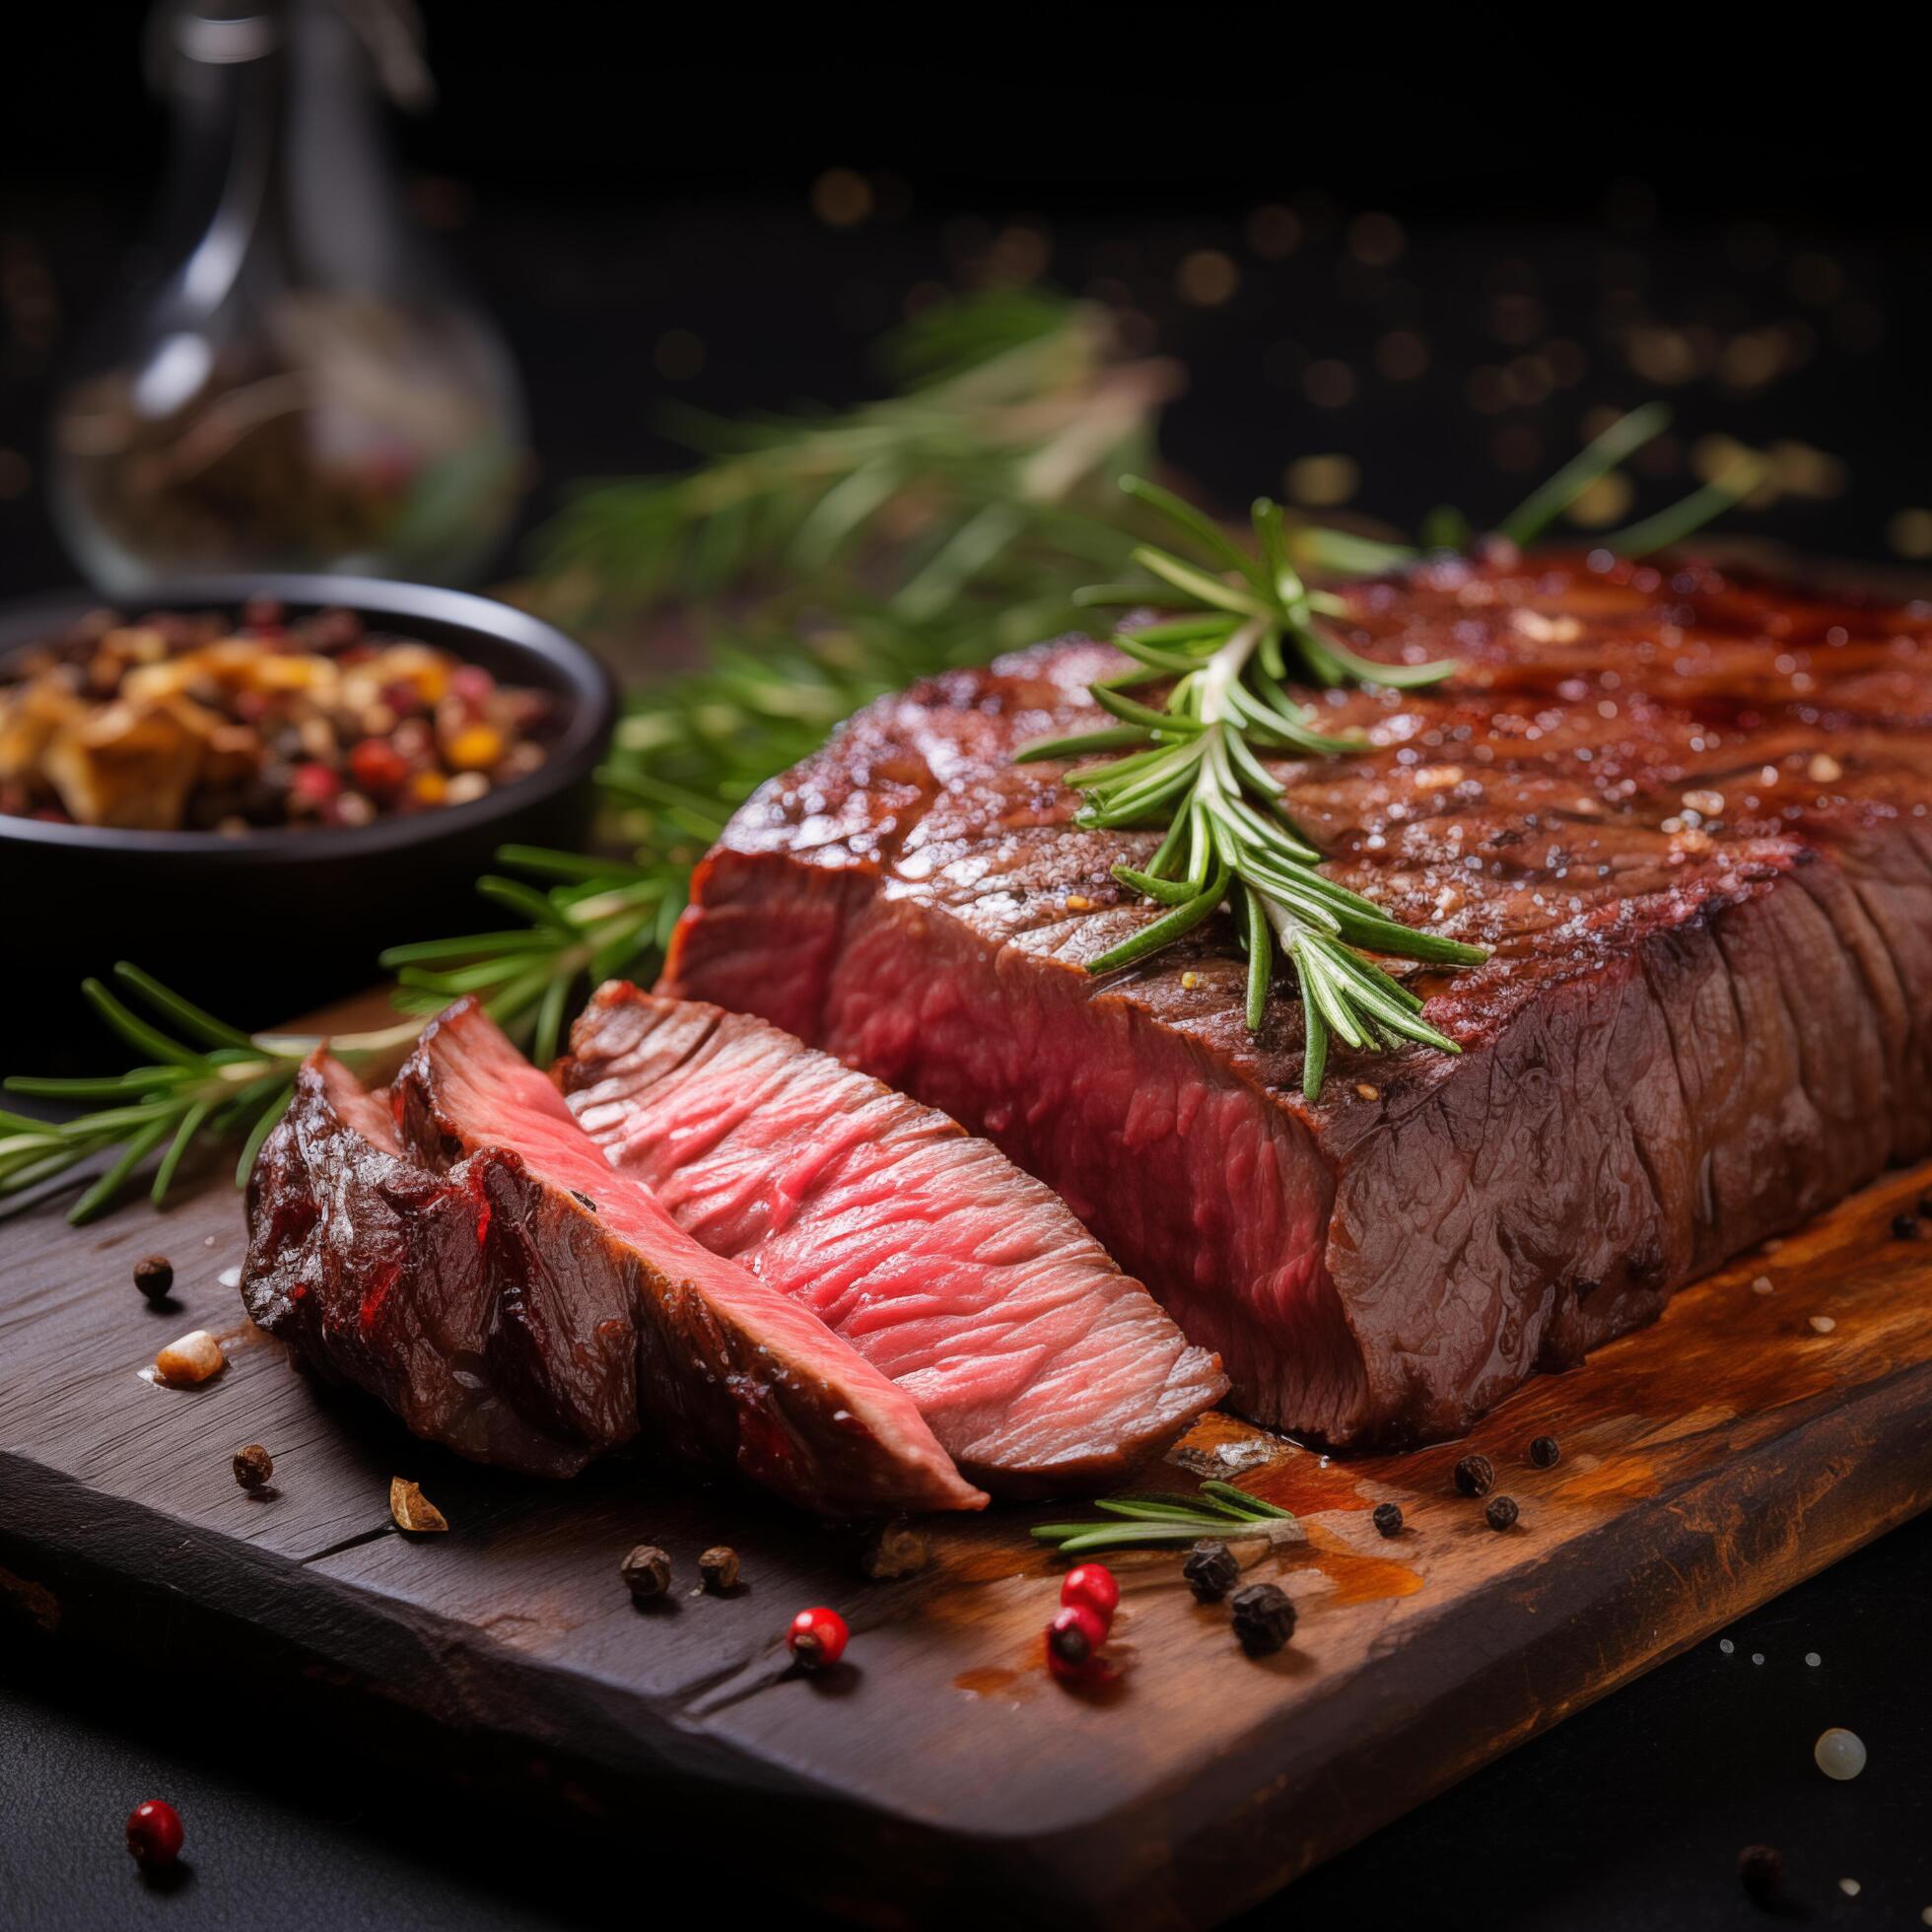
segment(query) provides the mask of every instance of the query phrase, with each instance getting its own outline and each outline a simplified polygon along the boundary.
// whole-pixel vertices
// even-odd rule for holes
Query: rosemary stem
[[[1267,627],[1266,619],[1255,616],[1240,626],[1223,646],[1213,654],[1201,674],[1201,716],[1204,723],[1212,726],[1227,724],[1233,715],[1228,696],[1241,677]]]
[[[223,1071],[225,1076],[242,1082],[273,1070],[275,1062],[300,1061],[319,1045],[325,1044],[340,1058],[373,1058],[410,1045],[422,1031],[422,1018],[409,1018],[384,1029],[333,1035],[260,1033],[252,1036],[256,1046],[272,1058],[268,1062],[237,1064]]]

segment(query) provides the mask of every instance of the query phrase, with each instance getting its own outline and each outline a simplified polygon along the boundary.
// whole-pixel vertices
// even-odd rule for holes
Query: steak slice
[[[572,1429],[594,1427],[606,1405],[644,1414],[670,1445],[698,1448],[794,1501],[828,1514],[980,1507],[987,1498],[961,1479],[908,1396],[803,1307],[682,1233],[643,1184],[613,1171],[549,1081],[520,1056],[474,1000],[462,1000],[430,1023],[394,1084],[393,1103],[403,1138],[428,1164],[456,1171],[488,1150],[514,1155],[526,1196],[511,1204],[492,1194],[492,1234],[508,1276],[528,1284],[515,1310],[545,1384]]]
[[[1319,693],[1324,728],[1363,727],[1362,755],[1274,762],[1290,812],[1331,857],[1327,870],[1406,920],[1495,948],[1484,966],[1457,973],[1397,965],[1462,1053],[1333,1054],[1320,1102],[1301,1099],[1302,1014],[1285,967],[1258,1036],[1242,1024],[1245,963],[1224,918],[1154,957],[1095,980],[1082,964],[1155,917],[1109,869],[1147,859],[1155,834],[1080,830],[1059,768],[1010,762],[1023,741],[1095,722],[1086,684],[1121,662],[1107,646],[1069,639],[880,701],[743,807],[702,868],[661,990],[754,1012],[945,1111],[1049,1183],[1198,1342],[1220,1352],[1247,1414],[1337,1443],[1455,1433],[1522,1381],[1656,1315],[1672,1290],[1739,1250],[1807,1219],[1932,1139],[1932,611],[1816,594],[1710,567],[1494,557],[1349,586],[1348,641],[1390,660],[1452,656],[1462,668],[1437,688]]]
[[[576,1116],[619,1172],[640,1178],[686,1232],[803,1304],[907,1392],[963,1474],[998,1494],[1042,1495],[1104,1484],[1173,1438],[1227,1388],[1214,1357],[1189,1344],[1143,1288],[1120,1271],[1051,1191],[944,1116],[815,1051],[756,1017],[653,997],[624,982],[603,986],[578,1022],[558,1076]]]
[[[441,1176],[401,1153],[388,1109],[321,1049],[300,1069],[292,1104],[264,1143],[250,1177],[247,1200],[250,1240],[241,1281],[244,1305],[256,1324],[285,1340],[313,1370],[379,1397],[416,1433],[478,1461],[543,1476],[573,1475],[606,1442],[560,1426],[540,1397],[526,1413],[513,1393],[532,1386],[528,1365],[511,1360],[517,1334],[501,1320],[508,1289],[489,1250],[492,1200],[518,1185],[510,1157],[485,1153]]]

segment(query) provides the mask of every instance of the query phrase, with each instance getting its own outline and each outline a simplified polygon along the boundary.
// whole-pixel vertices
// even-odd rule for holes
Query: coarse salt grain
[[[1751,1662],[1756,1666],[1760,1666],[1765,1662],[1764,1653],[1752,1653]]]
[[[1840,1727],[1832,1727],[1821,1734],[1814,1747],[1814,1757],[1820,1770],[1838,1782],[1856,1778],[1866,1766],[1867,1752],[1862,1740],[1853,1733]]]
[[[1842,776],[1842,767],[1837,760],[1826,753],[1818,753],[1811,760],[1808,767],[1809,776],[1815,783],[1826,784],[1834,782]]]
[[[1857,1897],[1861,1890],[1860,1882],[1851,1878],[1843,1878],[1838,1883],[1841,1893],[1848,1897]]]
[[[1767,1276],[1760,1275],[1755,1277],[1750,1284],[1753,1292],[1761,1295],[1767,1295],[1773,1292],[1773,1283]]]
[[[1806,1666],[1817,1668],[1822,1662],[1822,1655],[1814,1651],[1806,1653],[1805,1660]]]
[[[1721,1653],[1728,1655],[1733,1654],[1735,1650],[1735,1642],[1728,1638],[1720,1639],[1719,1646]]]
[[[1834,1319],[1828,1316],[1815,1315],[1809,1318],[1809,1326],[1819,1334],[1828,1334],[1834,1331],[1836,1324]]]

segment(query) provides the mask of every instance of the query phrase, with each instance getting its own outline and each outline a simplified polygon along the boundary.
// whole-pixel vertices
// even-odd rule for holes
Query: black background
[[[1575,448],[1591,410],[1668,395],[1679,431],[1635,480],[1639,509],[1690,488],[1700,437],[1802,446],[1810,487],[1739,516],[1736,526],[1818,552],[1896,561],[1932,497],[1924,141],[1893,50],[1764,20],[1704,42],[1682,22],[1455,15],[1426,32],[1397,18],[1119,8],[1081,18],[936,14],[768,21],[741,9],[706,36],[636,8],[428,8],[440,104],[398,132],[414,203],[506,327],[529,389],[537,459],[524,535],[572,479],[671,463],[656,412],[672,395],[729,411],[867,393],[867,344],[919,289],[969,282],[1015,261],[1127,308],[1139,339],[1186,362],[1193,383],[1162,435],[1166,457],[1221,502],[1279,487],[1291,456],[1346,452],[1361,469],[1355,507],[1405,526],[1445,499],[1493,517]],[[1708,1642],[1333,1863],[1256,1915],[1267,1926],[1726,1926],[1756,1919],[1733,1877],[1738,1847],[1764,1838],[1784,1847],[1802,1914],[1822,1924],[1911,1925],[1932,1901],[1932,1729],[1924,1645],[1932,1535],[1906,1529],[1745,1622],[1729,1657]],[[13,1637],[0,1650],[0,1916],[19,1926],[533,1926],[666,1910],[681,1860],[673,1845],[607,1845],[395,1773],[311,1718],[259,1712],[226,1681],[175,1684],[165,1656],[122,1669]],[[38,491],[45,404],[74,337],[128,282],[163,131],[137,73],[138,8],[74,6],[8,20],[0,128],[0,592],[71,583]],[[188,1814],[192,1878],[168,1895],[142,1890],[116,1844],[126,1809],[164,1792]],[[1494,373],[1556,339],[1580,352],[1575,380],[1496,400]],[[1828,1722],[1858,1729],[1873,1751],[1864,1778],[1833,1786],[1811,1767],[1810,1743]],[[814,214],[813,185],[830,167],[866,176],[873,215],[837,228]],[[1226,253],[1239,286],[1212,306],[1184,299],[1180,265],[1203,247]],[[1725,347],[1764,330],[1791,350],[1784,374],[1745,384]],[[1249,223],[1261,206],[1291,209],[1302,239],[1285,256],[1256,251]],[[1375,346],[1393,330],[1423,339],[1429,366],[1406,381],[1381,374]],[[1392,215],[1401,244],[1391,261],[1360,260],[1359,215]],[[1353,391],[1340,407],[1310,399],[1308,363],[1345,364]]]

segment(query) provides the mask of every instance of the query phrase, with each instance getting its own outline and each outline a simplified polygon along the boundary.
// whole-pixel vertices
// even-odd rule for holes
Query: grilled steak
[[[1824,597],[1704,567],[1496,558],[1351,587],[1349,641],[1370,656],[1459,658],[1456,678],[1430,690],[1327,693],[1322,727],[1364,726],[1364,755],[1276,763],[1289,810],[1331,857],[1331,872],[1404,918],[1496,949],[1480,969],[1408,973],[1462,1054],[1333,1055],[1320,1103],[1301,1099],[1301,1012],[1285,968],[1259,1036],[1242,1025],[1244,963],[1224,919],[1153,958],[1095,981],[1081,965],[1155,916],[1109,875],[1116,861],[1145,862],[1155,836],[1079,830],[1055,768],[1010,763],[1023,740],[1094,721],[1085,685],[1120,661],[1106,646],[1071,639],[881,701],[742,809],[701,871],[662,987],[756,1013],[947,1112],[1048,1182],[1201,1345],[1219,1351],[1248,1414],[1335,1442],[1453,1433],[1524,1380],[1656,1315],[1671,1291],[1738,1250],[1802,1221],[1932,1139],[1932,612]]]
[[[261,1149],[248,1188],[249,1245],[241,1288],[251,1319],[289,1343],[312,1369],[378,1396],[415,1432],[477,1460],[547,1477],[573,1475],[602,1445],[597,1433],[566,1429],[536,1385],[535,1365],[516,1358],[520,1330],[501,1320],[504,1302],[521,1290],[494,1267],[488,1240],[493,1201],[516,1193],[521,1181],[512,1157],[487,1152],[440,1176],[400,1152],[387,1107],[364,1091],[341,1065],[318,1050],[299,1070],[294,1101]],[[627,1419],[606,1417],[603,1437],[620,1441],[635,1428],[635,1410]]]
[[[1000,1494],[1039,1495],[1106,1484],[1178,1432],[1226,1388],[1212,1355],[1191,1346],[1140,1285],[1123,1275],[1052,1192],[946,1118],[750,1016],[654,997],[618,982],[601,989],[578,1022],[559,1077],[575,1114],[619,1171],[642,1180],[688,1234],[802,1303],[907,1392],[963,1474]]]
[[[474,1001],[462,1000],[431,1023],[394,1084],[395,1114],[405,1141],[427,1164],[459,1173],[492,1150],[516,1161],[486,1170],[491,1241],[509,1284],[501,1319],[524,1332],[518,1357],[536,1364],[542,1387],[570,1433],[600,1430],[606,1413],[645,1416],[672,1445],[698,1448],[794,1500],[827,1513],[979,1507],[986,1497],[961,1480],[909,1397],[800,1305],[683,1234],[643,1184],[614,1172],[547,1079],[527,1064]],[[501,1176],[514,1172],[523,1192],[514,1198]]]

